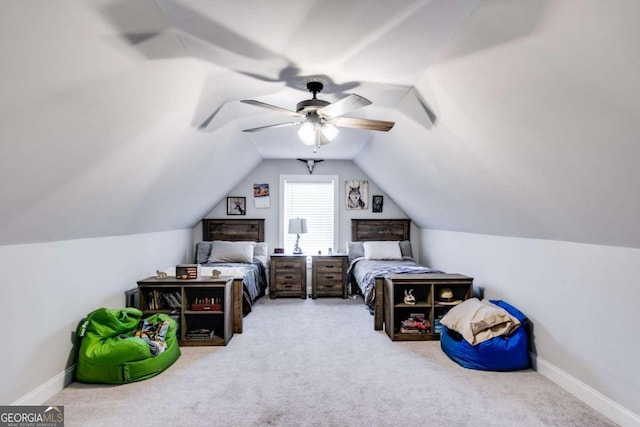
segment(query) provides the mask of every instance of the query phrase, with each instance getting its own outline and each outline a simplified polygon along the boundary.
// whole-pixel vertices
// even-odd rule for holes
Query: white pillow
[[[366,259],[402,259],[402,255],[398,241],[369,241],[363,243],[364,251],[364,255]]]
[[[241,242],[219,241],[213,241],[211,248],[210,256],[208,262],[212,263],[217,262],[227,262],[250,263],[253,261],[255,242]]]
[[[267,256],[268,254],[268,243],[266,242],[257,242],[255,245],[254,252],[254,256]]]

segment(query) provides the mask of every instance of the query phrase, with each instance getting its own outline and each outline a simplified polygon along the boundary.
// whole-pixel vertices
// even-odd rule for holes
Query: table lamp
[[[302,250],[299,246],[299,242],[300,234],[307,233],[307,224],[305,219],[296,218],[296,219],[289,219],[288,233],[297,235],[295,244],[293,252],[295,254],[302,254]]]

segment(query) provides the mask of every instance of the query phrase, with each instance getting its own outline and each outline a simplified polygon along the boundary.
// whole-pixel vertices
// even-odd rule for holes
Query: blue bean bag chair
[[[491,300],[490,302],[504,309],[521,322],[521,326],[508,336],[497,336],[474,346],[469,343],[458,333],[443,325],[440,340],[442,350],[454,361],[466,368],[491,371],[505,371],[520,370],[530,368],[528,333],[528,320],[524,314],[514,307],[501,300]]]
[[[100,308],[90,313],[80,324],[77,331],[77,336],[80,341],[75,375],[76,381],[88,383],[122,384],[146,379],[155,376],[170,366],[180,356],[180,352],[176,335],[177,323],[167,315],[160,313],[142,319],[142,312],[136,308],[114,309]]]

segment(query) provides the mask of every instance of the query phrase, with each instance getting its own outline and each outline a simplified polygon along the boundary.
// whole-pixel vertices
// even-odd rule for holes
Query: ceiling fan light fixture
[[[321,126],[321,131],[323,135],[329,142],[333,141],[338,134],[339,132],[338,128],[333,125],[330,123],[326,123]]]
[[[298,134],[302,141],[306,145],[314,145],[316,136],[315,124],[307,121],[299,128]]]

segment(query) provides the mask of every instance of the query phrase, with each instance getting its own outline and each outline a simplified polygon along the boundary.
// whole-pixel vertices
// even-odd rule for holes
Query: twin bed
[[[351,242],[347,243],[349,263],[348,274],[351,284],[355,284],[364,298],[365,303],[374,315],[374,329],[379,330],[383,329],[383,310],[382,289],[384,282],[384,276],[388,274],[417,274],[440,273],[442,272],[422,265],[414,260],[410,239],[410,219],[352,219],[352,231]],[[385,245],[377,242],[394,242],[398,242],[399,250],[394,253],[389,251]]]
[[[222,276],[234,276],[233,306],[234,316],[234,332],[242,333],[242,317],[251,312],[253,303],[264,294],[267,287],[267,280],[266,269],[268,254],[268,248],[264,238],[264,219],[202,219],[203,240],[196,244],[195,262],[201,265],[203,274],[209,275],[213,269],[219,270]]]

